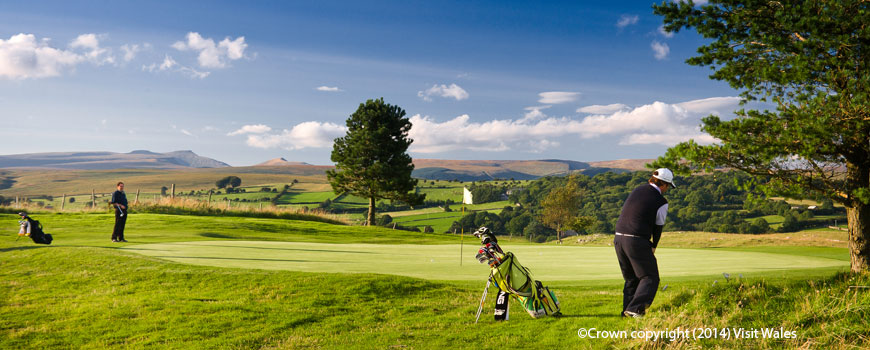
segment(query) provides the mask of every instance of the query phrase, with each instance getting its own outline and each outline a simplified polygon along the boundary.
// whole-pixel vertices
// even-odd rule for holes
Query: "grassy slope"
[[[447,283],[384,275],[353,275],[213,268],[179,264],[119,251],[107,240],[112,223],[109,215],[68,214],[39,216],[58,237],[57,246],[43,247],[10,240],[15,232],[6,225],[0,232],[7,240],[0,241],[0,293],[5,296],[0,303],[0,348],[134,348],[155,347],[178,348],[432,348],[463,347],[486,348],[609,348],[634,344],[651,348],[651,343],[605,339],[577,339],[578,327],[595,327],[601,330],[661,329],[696,325],[742,327],[780,326],[799,331],[799,339],[787,341],[708,341],[689,345],[736,347],[798,347],[827,348],[869,345],[865,334],[870,334],[867,291],[849,286],[870,285],[870,277],[813,277],[808,282],[808,275],[831,276],[836,269],[797,271],[711,286],[708,279],[674,278],[667,290],[659,294],[649,317],[643,320],[625,320],[615,317],[620,297],[620,281],[593,281],[557,289],[566,318],[532,320],[512,303],[513,318],[508,323],[495,323],[486,314],[476,326],[472,320],[484,281]],[[454,243],[457,237],[267,219],[190,217],[143,214],[131,219],[128,236],[136,243],[228,239],[325,242]],[[696,243],[692,234],[666,236],[663,241],[675,245]],[[0,214],[0,222],[14,222],[14,216]],[[742,240],[732,245],[745,249],[751,245]],[[491,313],[492,296],[484,309]]]
[[[294,178],[302,182],[325,183],[326,179],[322,167],[251,167],[171,170],[159,169],[80,170],[60,170],[56,171],[34,170],[7,170],[16,182],[11,188],[0,190],[0,195],[6,196],[27,195],[32,196],[36,195],[89,194],[93,188],[98,193],[112,193],[117,181],[125,181],[128,192],[133,193],[138,189],[145,193],[160,193],[160,188],[175,183],[177,192],[214,188],[214,182],[227,175],[235,175],[241,178],[244,186],[249,186],[290,183]]]

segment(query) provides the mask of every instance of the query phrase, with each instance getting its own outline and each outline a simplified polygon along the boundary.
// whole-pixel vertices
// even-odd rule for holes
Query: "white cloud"
[[[157,63],[153,63],[149,65],[143,65],[142,69],[151,72],[160,71],[164,71],[173,68],[179,64],[169,55],[165,55],[164,60],[158,65]]]
[[[617,22],[616,25],[619,28],[624,28],[630,25],[633,25],[637,23],[639,19],[639,15],[631,15],[623,14]]]
[[[176,42],[170,46],[180,51],[199,51],[198,62],[201,67],[208,68],[223,68],[227,66],[227,60],[237,60],[244,57],[244,52],[247,47],[244,36],[241,36],[232,41],[228,36],[217,45],[214,40],[210,38],[203,38],[198,32],[189,32],[186,38],[186,42],[182,41]]]
[[[611,114],[628,108],[628,106],[620,103],[604,105],[591,105],[583,107],[577,109],[576,112],[580,113],[595,114]]]
[[[185,129],[180,129],[180,132],[184,134],[189,136],[196,137],[196,136],[187,130]]]
[[[665,31],[664,26],[665,25],[662,25],[658,27],[658,32],[666,38],[672,38],[674,35],[674,33],[672,32]]]
[[[550,91],[552,92],[543,92],[539,93],[540,98],[538,101],[539,103],[550,104],[556,104],[567,103],[575,101],[580,95],[580,93],[576,92]]]
[[[110,64],[115,62],[115,58],[111,55],[111,51],[109,49],[100,47],[100,36],[92,33],[80,35],[70,43],[70,48],[77,49],[83,49],[88,50],[83,56],[88,60],[96,64],[100,65],[108,63]]]
[[[436,84],[430,88],[424,91],[419,91],[418,96],[422,98],[426,101],[431,101],[433,96],[437,96],[447,98],[453,98],[457,100],[457,101],[466,99],[470,96],[463,88],[453,83],[448,86],[443,84],[440,85]]]
[[[37,40],[33,34],[22,34],[12,35],[8,40],[0,39],[0,77],[12,79],[23,79],[52,77],[61,75],[65,70],[73,68],[86,59],[75,52],[54,48],[49,45],[49,39]]]
[[[709,114],[722,114],[722,112],[729,112],[733,111],[734,107],[738,105],[741,100],[741,97],[716,97],[689,101],[677,104],[676,105],[690,112],[708,115]]]
[[[671,145],[691,139],[703,144],[716,142],[711,136],[700,131],[700,119],[713,109],[724,111],[736,107],[739,99],[731,97],[724,97],[691,101],[675,104],[656,102],[631,109],[621,103],[608,106],[623,107],[613,113],[588,116],[582,119],[548,117],[542,114],[534,118],[525,117],[515,121],[510,119],[473,122],[468,115],[462,115],[447,121],[439,122],[427,116],[416,115],[409,118],[413,125],[409,135],[414,141],[411,146],[411,151],[421,153],[436,153],[461,150],[476,151],[497,151],[520,150],[539,152],[558,145],[558,137],[573,136],[588,139],[603,137],[617,138],[620,145],[654,144]],[[541,113],[539,107],[529,107],[530,112]]]
[[[195,70],[195,69],[181,65],[170,56],[166,54],[164,60],[160,64],[154,63],[142,66],[142,70],[150,72],[164,71],[171,70],[179,72],[193,78],[203,79],[211,73],[207,71],[204,72]]]
[[[547,117],[547,115],[541,111],[553,107],[550,105],[544,105],[542,106],[534,106],[526,107],[525,110],[527,111],[524,116],[520,121],[521,122],[533,121]]]
[[[141,45],[137,44],[124,44],[119,48],[124,52],[123,59],[125,62],[129,62],[133,60],[139,52],[150,49],[152,45],[145,43]]]
[[[272,130],[269,126],[262,124],[257,124],[253,125],[244,125],[239,129],[235,131],[231,132],[226,135],[231,136],[245,134],[261,134],[266,133]]]
[[[603,138],[614,139],[621,145],[657,144],[670,146],[691,139],[702,144],[709,144],[717,141],[699,129],[700,119],[710,113],[729,113],[739,104],[739,97],[716,97],[673,104],[656,102],[633,108],[620,104],[601,106],[586,106],[613,112],[587,116],[581,119],[548,116],[542,112],[547,106],[527,107],[524,117],[517,120],[501,119],[477,122],[466,114],[441,122],[430,117],[417,114],[408,118],[413,124],[408,136],[414,140],[410,148],[411,152],[428,154],[455,151],[481,151],[494,152],[516,150],[535,153],[560,146],[560,137],[568,137],[587,139]],[[331,147],[334,139],[346,134],[346,127],[336,124],[311,121],[297,124],[290,130],[285,129],[277,133],[265,125],[247,125],[227,135],[248,135],[246,142],[249,146],[260,148],[283,148],[288,150]]]
[[[651,47],[654,53],[654,57],[659,60],[663,60],[666,59],[669,53],[669,47],[667,43],[661,43],[657,41],[653,41],[651,44]]]
[[[321,86],[320,86],[315,89],[319,91],[330,92],[338,92],[343,91],[337,87]]]
[[[342,136],[346,134],[346,127],[332,123],[325,123],[314,121],[310,121],[297,124],[290,130],[284,129],[279,134],[267,133],[272,129],[264,125],[256,125],[255,131],[267,130],[263,132],[253,133],[249,133],[246,142],[250,147],[265,148],[282,148],[288,150],[294,150],[306,148],[325,148],[332,147],[334,139]]]

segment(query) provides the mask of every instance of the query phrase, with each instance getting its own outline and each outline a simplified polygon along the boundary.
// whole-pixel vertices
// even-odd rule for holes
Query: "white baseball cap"
[[[674,175],[673,175],[672,171],[666,168],[661,168],[657,170],[653,173],[653,177],[663,181],[669,184],[672,188],[676,188],[676,187],[673,182]]]

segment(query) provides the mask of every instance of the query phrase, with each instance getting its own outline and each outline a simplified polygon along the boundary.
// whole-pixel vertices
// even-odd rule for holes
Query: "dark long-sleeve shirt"
[[[128,202],[126,196],[124,192],[119,190],[116,190],[112,195],[111,203],[114,204],[118,204],[122,205],[126,208],[128,206]]]

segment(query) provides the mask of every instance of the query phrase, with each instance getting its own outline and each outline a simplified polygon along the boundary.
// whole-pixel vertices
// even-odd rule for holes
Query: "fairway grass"
[[[461,248],[459,244],[422,246],[409,244],[346,244],[246,241],[197,241],[127,246],[123,249],[144,255],[182,263],[221,267],[336,273],[368,273],[389,274],[433,280],[455,280],[478,281],[486,278],[490,269],[474,260],[477,244],[471,244]],[[790,250],[792,254],[725,250],[679,249],[661,249],[656,252],[661,275],[671,277],[703,276],[725,272],[738,276],[781,270],[848,267],[848,254],[841,250],[830,258],[799,255],[800,251]],[[535,278],[550,282],[579,283],[586,280],[621,280],[621,275],[611,247],[587,247],[522,245],[503,247],[513,252],[522,264],[533,271]],[[460,251],[465,248],[460,266]]]
[[[108,214],[69,214],[41,214],[37,217],[56,238],[52,246],[35,245],[25,239],[15,242],[15,216],[0,213],[0,269],[0,349],[442,349],[463,348],[486,349],[740,348],[867,348],[870,331],[870,292],[850,286],[870,286],[870,275],[841,274],[846,249],[835,247],[774,246],[779,240],[764,241],[774,245],[745,244],[737,240],[703,240],[704,234],[672,234],[661,241],[673,245],[704,243],[712,249],[681,249],[664,247],[658,252],[667,289],[659,292],[647,318],[640,320],[619,318],[622,283],[621,279],[591,279],[587,276],[558,280],[559,270],[599,255],[605,260],[612,247],[563,246],[505,241],[504,246],[546,284],[552,286],[562,304],[563,318],[532,319],[513,301],[510,322],[495,322],[492,317],[495,289],[491,289],[479,323],[473,322],[487,273],[485,266],[464,259],[462,268],[480,278],[431,280],[394,275],[399,266],[384,274],[309,272],[192,265],[136,253],[132,249],[201,247],[224,250],[219,260],[234,260],[233,254],[262,264],[279,263],[268,259],[327,261],[327,257],[369,256],[365,246],[405,262],[421,257],[445,259],[443,268],[459,262],[455,248],[461,237],[278,219],[137,214],[128,219],[127,245],[109,242],[113,217]],[[658,342],[618,339],[581,339],[577,335],[578,328],[618,331],[673,329],[677,327],[779,327],[798,332],[798,339],[784,340],[755,339]],[[681,268],[703,270],[695,260],[677,261],[690,256],[692,251],[707,252],[708,261],[734,254],[726,271],[710,271],[710,275],[667,275]],[[759,260],[770,263],[794,261],[801,269],[760,270],[739,276],[738,263]],[[476,245],[466,236],[463,256],[474,256]],[[610,258],[602,269],[615,269],[615,258]],[[732,244],[726,248],[713,248],[716,242]],[[726,281],[720,273],[729,272],[733,277]]]

